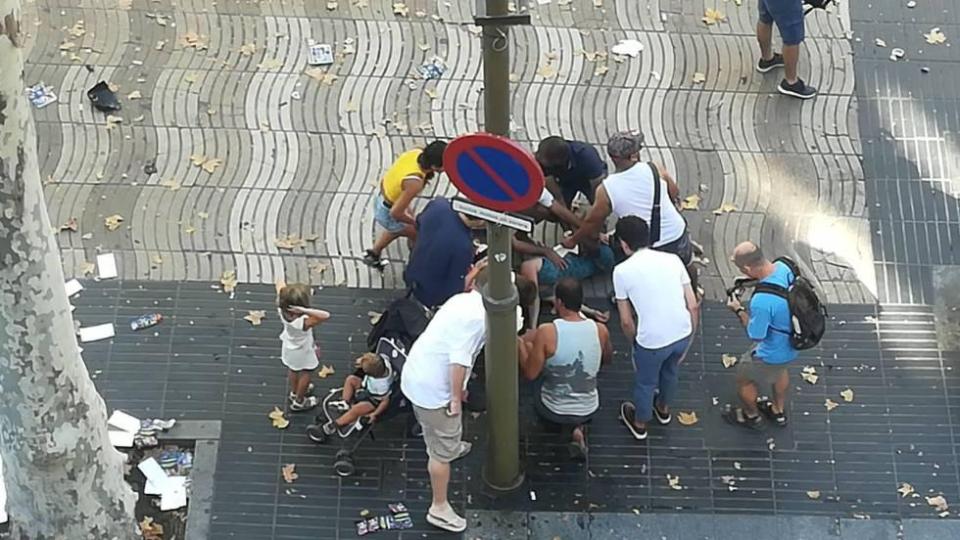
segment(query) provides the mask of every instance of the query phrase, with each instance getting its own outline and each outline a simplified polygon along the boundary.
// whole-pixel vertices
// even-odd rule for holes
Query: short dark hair
[[[642,218],[635,216],[627,216],[620,219],[616,225],[616,236],[627,244],[634,251],[650,246],[650,232],[648,224]]]
[[[563,277],[555,284],[555,297],[562,302],[567,309],[578,311],[581,309],[583,302],[583,290],[580,282],[572,277]]]
[[[437,140],[428,144],[424,149],[418,160],[420,165],[425,168],[432,167],[443,168],[443,156],[447,146],[446,142],[441,140]]]
[[[570,150],[568,142],[561,137],[557,136],[550,136],[540,141],[536,153],[536,157],[538,161],[544,169],[549,169],[557,167],[565,166],[569,163],[570,157]]]

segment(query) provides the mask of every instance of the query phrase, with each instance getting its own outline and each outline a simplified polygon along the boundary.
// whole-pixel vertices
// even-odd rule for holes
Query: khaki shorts
[[[768,392],[772,392],[773,385],[777,382],[786,370],[786,365],[777,365],[769,364],[754,356],[752,348],[751,350],[742,355],[737,364],[737,375],[738,379],[752,382],[757,386],[757,390],[761,393]]]
[[[446,408],[426,409],[413,405],[414,413],[421,426],[428,456],[441,463],[448,463],[458,458],[461,450],[462,426],[462,415],[448,416]]]

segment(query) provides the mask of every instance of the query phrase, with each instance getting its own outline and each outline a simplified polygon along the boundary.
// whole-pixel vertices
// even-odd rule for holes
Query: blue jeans
[[[691,337],[689,336],[662,348],[656,349],[646,349],[634,343],[633,357],[635,372],[635,380],[633,397],[635,410],[635,421],[644,423],[652,420],[654,398],[655,392],[659,390],[658,404],[669,405],[676,393],[678,374],[678,365],[688,347]]]

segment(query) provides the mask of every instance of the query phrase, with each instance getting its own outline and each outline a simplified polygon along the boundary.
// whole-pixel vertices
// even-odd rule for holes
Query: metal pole
[[[483,292],[487,321],[487,339],[485,348],[488,433],[487,459],[483,472],[484,479],[491,488],[505,491],[517,488],[524,481],[519,462],[518,366],[516,343],[516,307],[518,303],[518,294],[511,277],[512,267],[511,230],[501,225],[487,224],[489,270],[488,283]],[[484,125],[487,132],[509,137],[510,112],[508,26],[489,25],[483,27],[484,111]],[[489,16],[504,16],[508,14],[508,0],[486,0],[486,11]]]

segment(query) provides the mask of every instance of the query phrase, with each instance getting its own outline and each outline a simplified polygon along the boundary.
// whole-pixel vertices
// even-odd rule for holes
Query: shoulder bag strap
[[[647,162],[651,170],[654,184],[652,209],[651,218],[649,226],[650,232],[650,242],[652,246],[660,240],[661,230],[661,184],[659,172],[656,165],[652,162]]]

